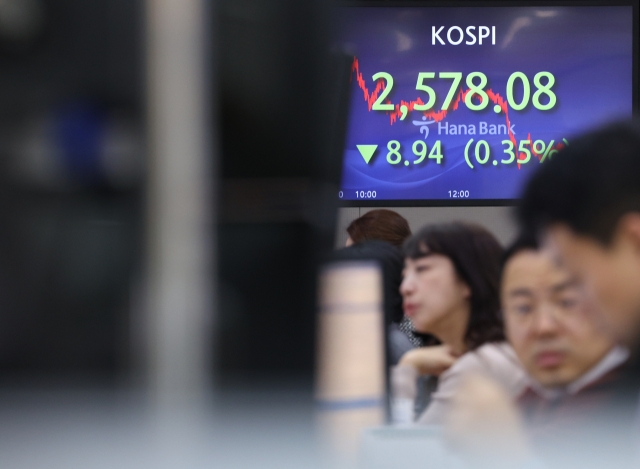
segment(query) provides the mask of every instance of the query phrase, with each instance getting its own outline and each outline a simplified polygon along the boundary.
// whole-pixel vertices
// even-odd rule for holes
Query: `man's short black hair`
[[[528,232],[521,232],[518,236],[505,250],[502,259],[501,263],[503,267],[510,259],[522,251],[526,251],[530,250],[537,251],[539,246],[535,237]]]
[[[625,213],[640,212],[640,124],[636,121],[626,121],[613,124],[569,141],[569,145],[558,152],[551,161],[545,161],[526,186],[517,211],[522,231],[538,234],[547,227],[556,223],[566,224],[576,233],[594,238],[605,245],[609,243],[619,220]]]
[[[501,260],[501,266],[500,283],[502,284],[506,264],[508,263],[510,259],[514,257],[522,251],[538,251],[538,243],[534,236],[529,232],[522,232],[505,250]]]

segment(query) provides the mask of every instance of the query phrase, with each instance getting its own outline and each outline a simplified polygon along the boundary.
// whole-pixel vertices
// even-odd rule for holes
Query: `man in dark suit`
[[[541,248],[548,252],[582,284],[595,303],[598,324],[631,350],[631,357],[621,379],[616,380],[615,395],[608,400],[617,403],[617,409],[610,409],[610,420],[613,429],[623,429],[617,432],[622,436],[629,428],[638,430],[640,379],[640,124],[636,122],[622,122],[574,139],[550,161],[546,162],[527,184],[518,208],[518,216],[522,230],[535,235]]]
[[[549,253],[537,250],[535,240],[523,237],[507,250],[503,264],[500,295],[506,335],[526,374],[525,379],[517,390],[508,385],[510,376],[490,375],[470,378],[458,394],[449,423],[449,434],[476,463],[484,461],[489,468],[501,461],[506,467],[528,464],[540,457],[553,467],[569,462],[607,462],[614,450],[616,457],[630,459],[626,448],[631,446],[622,431],[611,432],[609,417],[618,410],[616,395],[623,370],[629,354],[626,348],[618,345],[612,335],[598,325],[594,303],[569,271],[555,263]],[[616,431],[622,428],[615,419]]]
[[[572,435],[584,441],[584,432],[596,435],[601,424],[615,408],[615,397],[623,366],[629,355],[627,349],[617,345],[613,337],[598,325],[596,308],[574,276],[566,269],[557,265],[547,253],[535,249],[535,244],[520,239],[508,252],[504,264],[501,283],[501,301],[507,336],[527,374],[527,383],[517,398],[517,403],[524,416],[530,438],[536,444],[547,447]]]

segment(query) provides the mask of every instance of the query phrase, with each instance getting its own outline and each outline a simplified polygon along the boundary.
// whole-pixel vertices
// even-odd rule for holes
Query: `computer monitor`
[[[637,106],[637,1],[619,2],[577,2],[409,3],[370,3],[337,8],[339,46],[352,53],[350,112],[343,159],[343,178],[338,196],[346,206],[512,205],[530,174],[572,141],[572,137],[614,119],[631,117]]]

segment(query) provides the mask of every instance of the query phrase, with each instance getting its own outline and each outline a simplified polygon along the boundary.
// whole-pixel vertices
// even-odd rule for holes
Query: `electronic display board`
[[[473,204],[514,201],[527,178],[566,145],[571,145],[571,137],[608,121],[632,116],[635,108],[635,4],[608,6],[365,6],[342,7],[337,10],[340,46],[353,54],[350,89],[350,111],[343,160],[343,176],[339,196],[346,204],[383,205],[393,202],[410,205]]]

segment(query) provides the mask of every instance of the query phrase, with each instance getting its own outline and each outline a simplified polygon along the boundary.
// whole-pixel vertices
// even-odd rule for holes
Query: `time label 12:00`
[[[555,77],[551,72],[541,71],[533,76],[533,83],[535,90],[532,95],[530,79],[523,72],[515,72],[510,75],[506,85],[506,94],[507,102],[510,108],[517,111],[524,110],[531,102],[535,108],[541,111],[547,111],[553,109],[557,102],[557,97],[552,89],[555,84]],[[488,83],[487,76],[481,72],[474,72],[466,75],[466,84],[468,88],[463,94],[463,100],[468,109],[475,111],[480,111],[486,108],[490,101],[488,93],[485,89]],[[419,72],[415,89],[426,93],[427,97],[426,103],[419,97],[413,104],[412,108],[417,111],[427,111],[433,108],[436,102],[436,93],[434,89],[427,85],[425,81],[436,78],[436,72]],[[391,92],[394,84],[392,75],[385,72],[378,72],[372,76],[373,81],[384,80],[384,87],[371,107],[372,111],[394,111],[396,106],[388,101],[387,98]],[[448,110],[459,89],[463,76],[462,72],[441,72],[437,74],[439,79],[451,80],[451,86],[441,106],[441,110]],[[514,94],[514,87],[519,83],[522,88],[522,95],[518,103]],[[496,104],[496,113],[501,109]]]

